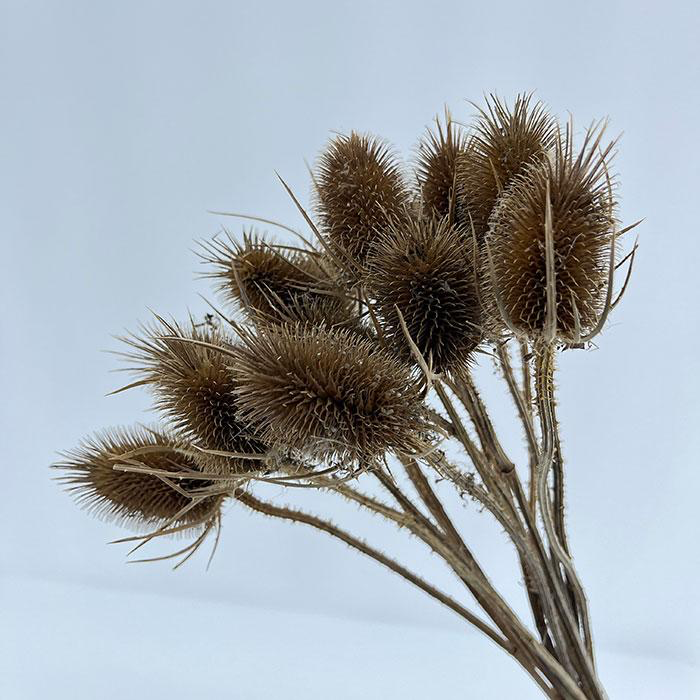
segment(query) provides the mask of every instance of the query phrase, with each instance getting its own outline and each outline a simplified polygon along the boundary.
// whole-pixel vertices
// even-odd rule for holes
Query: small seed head
[[[337,271],[327,257],[313,250],[290,249],[271,244],[254,234],[244,234],[242,242],[231,240],[216,239],[202,246],[201,257],[210,269],[204,276],[215,279],[219,290],[226,300],[243,309],[254,322],[277,323],[288,321],[292,318],[303,317],[307,308],[313,308],[315,316],[324,315],[330,318],[335,318],[344,314],[349,318],[351,312]]]
[[[154,328],[145,330],[143,337],[135,336],[126,340],[135,350],[128,355],[134,364],[133,370],[149,382],[156,398],[156,407],[165,415],[176,430],[199,447],[210,450],[250,454],[263,454],[267,449],[248,424],[240,419],[236,395],[236,382],[231,370],[233,342],[218,330],[194,328],[186,330],[175,324],[162,321]],[[261,464],[260,460],[230,459],[222,457],[212,459],[206,467],[224,473],[242,473],[259,470]]]
[[[161,431],[151,431],[140,427],[107,431],[85,440],[79,448],[67,454],[64,461],[53,466],[67,473],[59,479],[74,496],[77,503],[103,519],[114,520],[140,528],[166,524],[191,503],[191,499],[173,488],[154,475],[114,470],[115,465],[120,464],[119,455],[144,450],[134,459],[141,465],[150,469],[160,469],[170,472],[200,471],[200,464],[182,451],[183,442]],[[168,525],[168,527],[189,526],[193,529],[203,528],[214,519],[219,517],[223,497],[219,495],[208,496]],[[178,486],[185,492],[210,486],[210,482],[197,479],[177,479]]]
[[[419,144],[417,168],[417,176],[424,210],[440,218],[447,217],[454,208],[457,164],[466,151],[467,137],[463,129],[452,121],[449,111],[445,111],[444,124],[436,117],[434,129],[429,129]]]
[[[375,137],[352,132],[349,136],[343,135],[334,138],[321,156],[315,178],[317,198],[317,209],[322,231],[335,252],[361,268],[377,231],[381,231],[389,221],[402,219],[409,201],[408,192],[399,164],[392,151],[385,143]]]

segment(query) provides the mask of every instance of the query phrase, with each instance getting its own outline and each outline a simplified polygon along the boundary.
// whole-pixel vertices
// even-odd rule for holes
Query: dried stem
[[[452,598],[441,592],[413,573],[392,559],[329,522],[318,517],[298,510],[273,505],[258,498],[245,491],[239,491],[233,496],[239,501],[251,509],[273,517],[304,523],[324,532],[344,542],[353,548],[387,567],[451,609],[487,636],[499,646],[508,652],[512,651],[511,646],[488,625]]]

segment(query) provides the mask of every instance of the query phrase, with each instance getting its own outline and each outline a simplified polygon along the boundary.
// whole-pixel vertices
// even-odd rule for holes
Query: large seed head
[[[396,359],[369,340],[347,331],[312,328],[295,325],[267,330],[244,339],[235,367],[238,400],[243,415],[261,431],[265,439],[319,458],[359,462],[369,461],[389,451],[411,451],[417,444],[417,434],[425,429],[420,389],[411,371]]]
[[[388,221],[402,219],[409,200],[407,187],[404,182],[399,164],[390,148],[384,143],[374,137],[353,132],[349,136],[343,135],[334,138],[321,156],[315,177],[318,213],[322,231],[330,245],[338,255],[361,267],[378,230],[385,228]]]
[[[613,144],[604,149],[599,146],[603,131],[589,131],[582,149],[575,154],[570,129],[560,136],[550,157],[531,165],[514,180],[495,208],[486,239],[491,261],[484,260],[483,276],[492,314],[499,319],[504,310],[509,323],[519,334],[535,339],[543,335],[547,308],[547,284],[545,235],[548,197],[550,202],[556,301],[557,338],[563,342],[577,342],[577,324],[583,334],[596,326],[604,305],[614,229],[616,222],[608,166]]]
[[[240,419],[236,395],[236,382],[230,368],[233,345],[220,331],[196,328],[185,330],[176,324],[161,321],[160,325],[146,331],[142,337],[133,337],[126,340],[134,349],[129,356],[134,364],[134,371],[150,384],[156,398],[156,406],[166,416],[177,431],[199,447],[209,450],[250,454],[264,454],[266,449],[247,423]],[[243,473],[258,470],[262,462],[258,460],[220,458],[213,458],[207,468],[226,473]]]
[[[169,523],[168,527],[188,526],[193,529],[202,528],[219,516],[223,497],[219,495],[208,496],[185,512],[180,513],[193,502],[189,497],[176,490],[154,475],[114,470],[114,466],[120,464],[119,456],[136,451],[138,456],[133,457],[140,466],[172,472],[200,471],[200,465],[182,451],[183,443],[162,432],[135,427],[104,432],[84,441],[78,449],[66,455],[66,460],[54,466],[68,473],[60,479],[74,496],[78,504],[100,517],[139,527],[162,525]],[[177,479],[177,485],[186,492],[211,486],[210,482],[197,479]]]
[[[473,351],[481,340],[481,311],[476,287],[475,270],[464,233],[456,230],[444,219],[416,219],[401,227],[392,228],[377,241],[368,260],[366,282],[383,333],[405,361],[411,358],[411,350],[401,323],[397,307],[403,318],[409,335],[427,361],[432,361],[434,371],[457,371],[466,367]]]
[[[512,109],[494,95],[487,101],[486,110],[481,110],[467,148],[458,165],[458,176],[460,199],[460,220],[465,225],[473,225],[478,240],[482,239],[488,226],[488,220],[499,195],[524,168],[535,159],[540,158],[553,143],[557,124],[541,102],[531,105],[531,95],[518,95]]]
[[[454,209],[457,164],[465,152],[467,145],[467,137],[463,129],[452,121],[450,114],[446,111],[443,125],[436,117],[435,129],[429,129],[419,144],[416,172],[424,209],[440,218],[448,216]]]

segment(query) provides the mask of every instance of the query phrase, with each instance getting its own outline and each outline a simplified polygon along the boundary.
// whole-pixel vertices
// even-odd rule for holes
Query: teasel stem
[[[543,522],[553,561],[556,567],[552,590],[568,633],[581,675],[581,680],[596,697],[605,698],[605,694],[596,676],[589,616],[586,598],[571,559],[559,538],[552,508],[551,494],[548,485],[548,474],[555,461],[558,440],[553,410],[554,400],[554,369],[555,349],[552,344],[545,343],[536,349],[536,384],[538,407],[542,424],[542,458],[538,470],[537,495]],[[561,576],[561,568],[565,573],[565,581]],[[564,591],[563,586],[565,582],[569,591]]]
[[[530,483],[529,488],[529,501],[528,506],[531,514],[536,517],[536,501],[537,465],[539,461],[539,448],[534,426],[532,411],[532,392],[529,365],[529,354],[526,342],[521,341],[520,345],[522,366],[523,388],[519,387],[512,367],[507,346],[503,344],[497,346],[497,353],[501,368],[510,393],[519,415],[527,441],[529,460]]]
[[[503,475],[515,472],[514,466],[505,456],[499,445],[496,455],[480,451],[472,439],[463,423],[458,411],[441,382],[436,382],[435,387],[436,392],[451,421],[459,441],[462,445],[473,463],[486,489],[495,499],[494,507],[488,509],[495,515],[500,507],[509,512],[515,521],[520,523],[520,518],[509,488],[504,488],[507,481]],[[479,414],[471,418],[479,423],[480,429],[485,430],[491,422],[487,418],[484,422],[483,410],[479,409]],[[486,439],[487,446],[499,444],[494,434]],[[470,411],[473,401],[473,397],[467,400],[466,410],[472,417],[472,412],[476,411],[475,407]],[[459,393],[455,395],[460,399]],[[505,465],[507,470],[502,470]]]
[[[539,460],[538,446],[534,430],[533,394],[531,364],[531,353],[527,341],[521,339],[519,343],[521,366],[521,372],[522,390],[521,394],[524,404],[524,415],[523,420],[528,426],[525,431],[531,430],[532,441],[528,435],[529,466],[530,480],[530,484],[534,487],[536,480],[536,467]],[[533,514],[536,512],[536,498],[535,491],[533,487],[530,496],[530,504]]]
[[[538,658],[547,660],[542,669],[552,683],[566,689],[571,693],[571,676],[555,660],[549,649],[539,646],[533,651],[533,644],[539,644],[517,618],[510,607],[495,590],[476,561],[449,518],[442,505],[415,461],[403,460],[404,465],[414,486],[431,513],[448,534],[442,536],[419,511],[392,480],[385,474],[378,472],[377,476],[396,498],[424,527],[408,527],[445,560],[467,587],[482,608],[509,639],[517,639],[532,655],[532,664]],[[485,491],[475,496],[499,517],[500,521],[521,552],[526,549],[525,539],[518,530],[513,530],[511,523],[503,520],[503,515]],[[580,694],[569,694],[564,697],[583,698]]]
[[[402,460],[409,478],[431,513],[447,533],[451,542],[459,548],[461,555],[465,556],[474,570],[473,575],[463,576],[457,569],[456,572],[465,583],[481,606],[507,635],[520,634],[520,630],[514,630],[510,625],[515,620],[519,624],[508,605],[498,596],[454,526],[418,465],[412,460]],[[480,492],[477,486],[470,492],[476,497],[493,513],[508,533],[515,545],[524,568],[528,566],[525,562],[530,559],[526,538],[518,520],[517,525],[507,517],[501,508],[492,501],[488,492]],[[505,473],[512,479],[518,480],[514,469]],[[496,600],[488,600],[491,593]],[[519,496],[523,497],[522,488]],[[548,638],[543,633],[543,639]],[[500,616],[505,615],[505,620]]]
[[[322,531],[346,543],[351,547],[377,561],[401,576],[451,609],[487,636],[499,646],[511,654],[513,650],[511,645],[486,623],[461,605],[457,601],[438,590],[400,564],[364,542],[329,522],[318,517],[299,510],[277,506],[262,500],[245,491],[238,491],[233,495],[237,500],[251,509],[273,517],[304,523]]]
[[[402,458],[401,461],[408,477],[423,502],[445,533],[448,539],[461,548],[466,546],[461,536],[447,514],[442,504],[436,495],[415,459]]]
[[[290,508],[275,506],[260,499],[245,491],[234,493],[234,497],[252,510],[277,518],[309,525],[338,539],[393,571],[455,612],[499,646],[514,657],[539,686],[547,697],[556,700],[561,697],[573,700],[587,700],[555,659],[548,655],[547,650],[534,650],[526,646],[525,648],[500,635],[487,623],[453,599],[431,585],[402,565],[366,543],[327,521],[310,514]]]
[[[378,469],[375,474],[381,483],[394,497],[405,512],[413,517],[419,528],[411,530],[446,561],[468,588],[477,601],[506,636],[520,633],[522,626],[508,605],[496,592],[449,518],[442,505],[415,461],[410,459],[402,459],[402,464],[423,502],[443,530],[441,533],[420,511],[387,474]]]
[[[470,374],[466,373],[455,380],[443,379],[444,382],[458,398],[468,413],[479,438],[484,453],[489,454],[502,473],[509,473],[515,469],[513,462],[509,459],[499,441],[485,405]]]
[[[485,449],[490,446],[495,458],[505,466],[504,472],[510,481],[517,502],[526,521],[529,508],[516,468],[507,469],[510,464],[498,440],[486,407],[480,397],[471,377],[467,377],[463,384],[454,387],[473,420]],[[554,648],[549,633],[543,607],[542,597],[546,593],[541,584],[533,589],[535,574],[533,568],[538,565],[533,563],[531,554],[525,546],[518,544],[513,533],[509,532],[511,539],[515,544],[535,625],[542,640],[551,652]],[[524,402],[524,397],[517,385],[509,360],[507,348],[501,344],[498,348],[498,355],[510,390],[519,412],[528,441],[531,462],[538,449],[534,429]],[[504,528],[508,529],[503,521],[497,508],[489,508]],[[534,508],[529,509],[534,513]]]
[[[576,668],[570,660],[569,646],[577,646],[581,640],[576,633],[569,630],[565,618],[567,614],[571,615],[570,602],[558,600],[551,601],[549,591],[554,586],[560,588],[562,584],[558,572],[553,569],[542,544],[535,523],[530,516],[515,468],[504,472],[509,481],[523,512],[527,517],[530,534],[536,546],[537,557],[540,561],[539,565],[534,561],[530,550],[520,542],[520,531],[509,530],[509,534],[519,552],[522,567],[531,575],[536,572],[541,593],[537,601],[533,601],[533,614],[537,619],[536,624],[545,644],[548,637],[545,631],[545,620],[549,621],[559,655],[570,673],[577,676]],[[493,427],[485,415],[485,408],[478,399],[478,395],[463,387],[461,394],[465,407],[472,417],[476,414],[477,431],[482,432],[486,446],[492,448],[498,444],[494,436],[488,436],[488,430],[493,431]],[[510,508],[519,524],[518,513],[510,497],[510,492],[503,492],[501,479],[494,479],[487,468],[483,473],[479,469],[479,465],[475,463],[488,492],[500,500],[502,505]],[[456,410],[444,390],[436,384],[436,389],[462,442],[465,437],[471,442]],[[490,507],[487,502],[487,506],[503,525],[502,514],[497,504]],[[495,459],[503,464],[502,450],[496,450]],[[589,685],[594,686],[598,681],[594,677]],[[465,449],[470,453],[469,445],[465,443]],[[542,571],[540,566],[544,566],[546,571]],[[543,605],[546,610],[539,610]]]

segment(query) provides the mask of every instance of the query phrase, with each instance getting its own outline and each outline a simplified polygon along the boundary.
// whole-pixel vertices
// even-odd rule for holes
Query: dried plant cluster
[[[78,503],[103,516],[150,528],[146,534],[125,538],[138,548],[161,536],[185,532],[193,541],[168,557],[184,563],[220,525],[222,505],[230,501],[272,517],[305,523],[372,557],[453,610],[513,656],[550,699],[601,700],[606,696],[597,674],[587,601],[568,546],[564,516],[564,467],[555,408],[554,370],[558,350],[584,347],[599,334],[627,286],[637,243],[624,258],[619,251],[626,229],[619,228],[611,160],[615,143],[605,143],[604,123],[591,126],[577,144],[572,123],[561,126],[544,105],[523,94],[511,106],[492,96],[468,128],[453,121],[448,111],[418,144],[412,175],[389,145],[374,136],[354,133],[334,137],[320,156],[313,175],[314,209],[308,213],[284,184],[310,228],[309,238],[293,230],[293,243],[279,244],[249,230],[238,241],[222,234],[201,246],[201,259],[225,306],[200,325],[191,318],[183,326],[160,318],[126,339],[125,358],[135,380],[124,389],[145,385],[151,392],[165,427],[116,430],[91,438],[57,465]],[[481,611],[481,616],[384,553],[317,515],[267,502],[260,494],[260,483],[311,488],[352,501],[419,539],[448,565]],[[532,613],[532,626],[519,618],[489,580],[459,528],[459,513],[449,513],[439,492],[449,486],[487,510],[507,534],[517,554]],[[510,392],[527,446],[528,463],[518,466],[505,454],[471,372],[479,359],[494,360]],[[627,264],[625,280],[616,286],[615,272]]]

